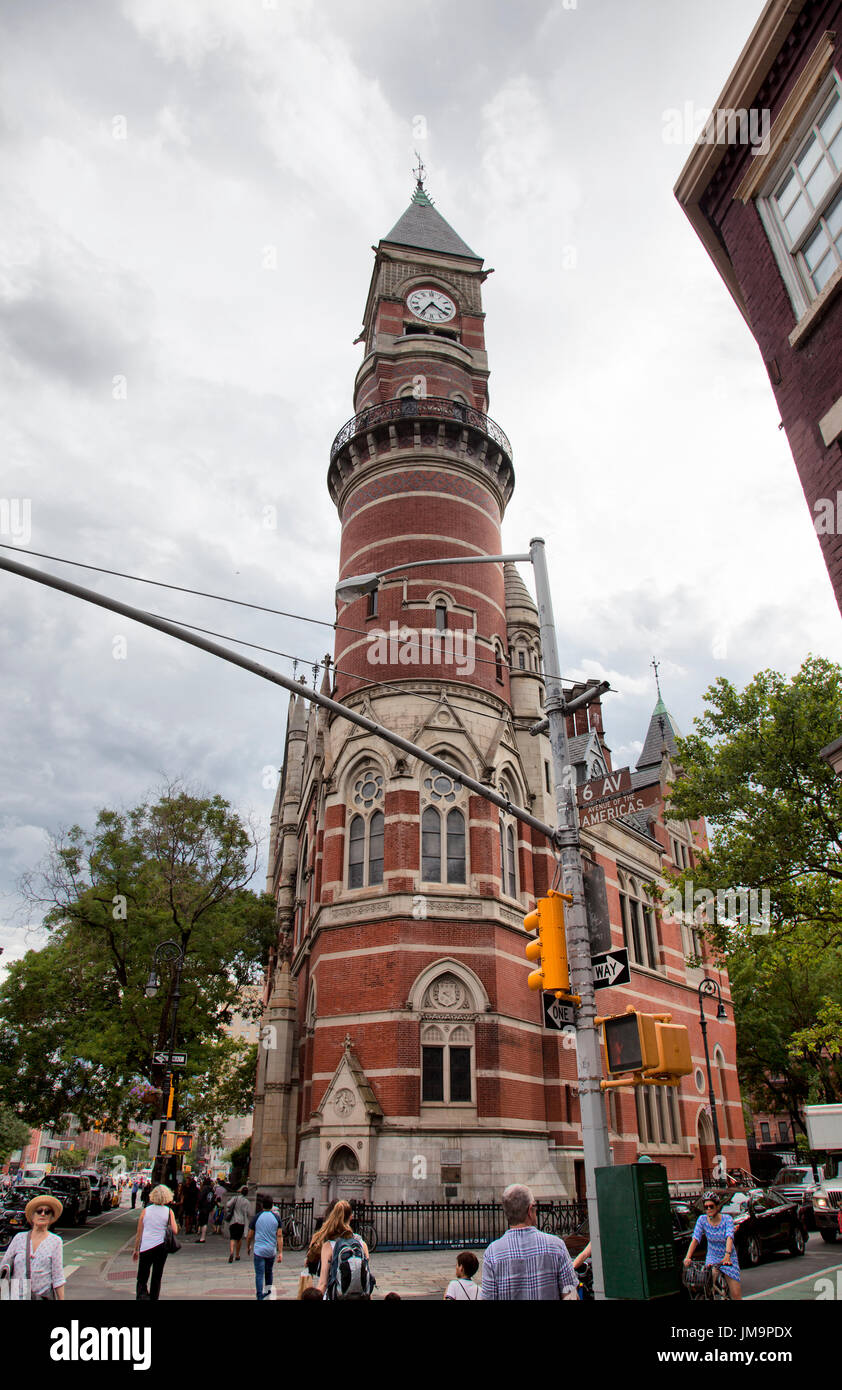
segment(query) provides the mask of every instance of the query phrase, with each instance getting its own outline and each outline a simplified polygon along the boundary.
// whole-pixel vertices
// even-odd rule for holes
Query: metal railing
[[[447,420],[477,428],[491,439],[512,462],[512,449],[507,436],[494,420],[469,405],[446,398],[406,396],[378,403],[364,410],[347,421],[334,439],[330,452],[330,463],[350,439],[377,425],[405,418]]]
[[[353,1203],[355,1227],[372,1226],[376,1234],[378,1250],[425,1250],[455,1248],[483,1248],[504,1234],[507,1224],[499,1202],[467,1202],[399,1204]],[[586,1203],[557,1201],[538,1203],[537,1225],[540,1229],[562,1236],[573,1233],[587,1215]]]

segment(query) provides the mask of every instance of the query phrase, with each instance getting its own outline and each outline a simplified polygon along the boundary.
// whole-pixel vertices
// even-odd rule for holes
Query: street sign
[[[602,775],[582,784],[577,787],[577,800],[580,807],[590,806],[595,802],[626,794],[632,790],[631,771],[627,766]]]
[[[626,948],[618,948],[592,957],[591,959],[594,975],[594,990],[629,983],[630,979],[628,952]]]
[[[661,797],[660,783],[656,783],[651,786],[640,788],[617,798],[608,799],[579,810],[580,829],[585,829],[591,826],[637,813],[656,803]]]
[[[173,1051],[171,1054],[165,1051],[155,1051],[153,1054],[153,1065],[176,1068],[183,1068],[186,1066],[187,1056],[186,1051]]]
[[[543,995],[544,1015],[545,1026],[561,1030],[566,1026],[575,1025],[575,1010],[573,1006],[565,1004],[558,1000],[551,991],[545,991]]]

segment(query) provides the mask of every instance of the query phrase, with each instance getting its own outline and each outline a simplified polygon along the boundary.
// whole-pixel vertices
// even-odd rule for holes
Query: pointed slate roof
[[[676,738],[683,737],[659,694],[651,717],[642,752],[637,764],[637,770],[660,768],[664,747],[673,760],[677,759],[677,751]]]
[[[521,575],[513,562],[504,562],[504,581],[505,603],[507,610],[516,608],[525,609],[537,617],[538,612],[537,607],[529,592]]]
[[[474,253],[434,207],[420,181],[416,187],[410,205],[383,241],[478,260],[483,259]]]

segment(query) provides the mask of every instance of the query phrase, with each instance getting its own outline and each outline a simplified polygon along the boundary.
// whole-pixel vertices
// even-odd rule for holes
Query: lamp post
[[[718,1000],[717,1021],[725,1021],[728,1017],[722,1000],[720,987],[717,981],[707,976],[699,983],[698,990],[700,1021],[704,1045],[709,1091],[709,1098],[716,1150],[714,1169],[717,1174],[716,1181],[721,1181],[718,1167],[722,1159],[720,1137],[707,1036],[707,1027],[703,1002],[705,996],[716,996]]]
[[[572,897],[565,919],[571,986],[582,1002],[576,1012],[576,1048],[578,1081],[595,1297],[604,1297],[596,1192],[596,1168],[611,1166],[611,1157],[604,1102],[600,1086],[602,1076],[596,1015],[593,972],[585,899],[575,784],[571,766],[566,718],[568,707],[564,698],[544,539],[534,538],[528,554],[437,558],[394,566],[375,573],[350,577],[337,584],[336,597],[350,601],[376,589],[382,577],[414,568],[458,564],[531,562],[534,569],[546,689],[545,706],[553,765],[557,823],[551,840],[561,863],[563,891]],[[606,688],[594,682],[594,690],[577,699],[577,706]]]
[[[166,1035],[167,1015],[169,1010],[170,1024],[166,1057],[171,1058],[175,1043],[180,992],[181,976],[185,955],[183,948],[175,940],[168,940],[159,944],[154,951],[150,972],[145,989],[146,998],[155,998],[160,986],[159,964],[166,963],[172,967],[172,988],[167,997],[162,1014],[160,1037]],[[160,1137],[169,1120],[174,1120],[175,1096],[174,1073],[170,1062],[165,1072],[165,1084],[162,1090],[162,1102],[158,1136],[158,1148],[160,1151]],[[176,1162],[157,1152],[154,1157],[152,1182],[154,1186],[161,1182],[168,1164]]]

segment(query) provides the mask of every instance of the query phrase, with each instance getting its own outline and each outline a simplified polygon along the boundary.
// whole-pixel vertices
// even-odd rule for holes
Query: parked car
[[[805,1253],[807,1235],[797,1202],[789,1202],[771,1192],[756,1187],[727,1193],[727,1201],[721,1210],[731,1216],[734,1223],[737,1254],[741,1267],[751,1267],[757,1265],[766,1253],[787,1249],[792,1256],[799,1256]]]
[[[808,1164],[783,1167],[776,1176],[769,1190],[788,1202],[797,1202],[801,1210],[802,1221],[808,1231],[817,1229],[812,1204],[812,1193],[824,1176],[824,1167]]]
[[[17,1185],[0,1195],[0,1253],[7,1248],[16,1233],[29,1229],[24,1213],[26,1205],[33,1197],[53,1195],[47,1187],[28,1184]]]
[[[688,1296],[680,1277],[683,1261],[690,1243],[694,1226],[698,1215],[691,1202],[683,1199],[671,1199],[670,1205],[672,1218],[674,1259],[681,1297]],[[589,1222],[587,1216],[575,1229],[573,1233],[562,1237],[573,1259],[589,1244]],[[551,1230],[550,1224],[542,1229]]]
[[[82,1174],[50,1173],[43,1181],[43,1187],[57,1196],[64,1206],[60,1224],[84,1225],[90,1213],[91,1201],[91,1189],[88,1177]]]
[[[111,1209],[114,1185],[110,1175],[100,1173],[96,1170],[83,1170],[83,1176],[88,1178],[91,1190],[91,1200],[90,1215],[95,1216]]]

